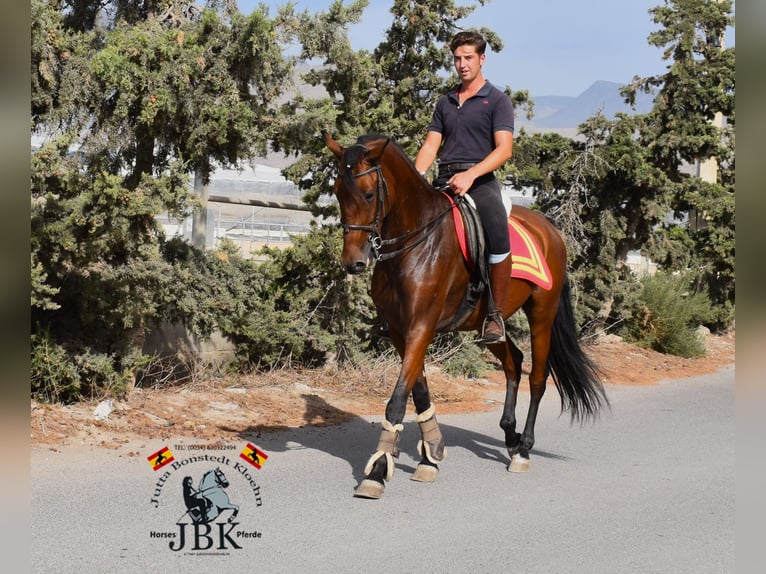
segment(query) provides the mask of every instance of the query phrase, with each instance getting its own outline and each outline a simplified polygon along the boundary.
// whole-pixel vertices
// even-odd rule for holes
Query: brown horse
[[[424,368],[425,352],[437,333],[447,330],[480,330],[487,310],[486,296],[455,326],[455,319],[474,273],[462,254],[451,213],[455,205],[449,197],[433,188],[418,172],[400,146],[389,137],[375,135],[361,136],[355,144],[345,148],[324,132],[325,143],[339,161],[339,175],[334,183],[344,232],[342,262],[351,275],[364,271],[372,258],[377,260],[372,277],[371,294],[379,316],[387,322],[391,339],[402,360],[399,376],[386,408],[379,445],[365,467],[365,477],[355,490],[355,497],[380,498],[384,489],[384,481],[392,478],[408,398],[411,394],[422,436],[417,448],[422,459],[411,479],[428,482],[435,480],[446,451],[430,399]],[[530,404],[523,432],[517,433],[515,412],[523,354],[510,339],[487,346],[501,363],[506,379],[506,399],[500,423],[511,460],[509,471],[526,472],[529,467],[529,452],[534,443],[534,427],[539,405],[545,391],[548,374],[552,373],[564,410],[570,410],[573,420],[594,417],[608,404],[596,367],[581,350],[577,337],[566,271],[566,249],[560,234],[543,215],[522,207],[513,207],[513,215],[539,243],[549,268],[553,286],[545,290],[527,280],[511,280],[508,315],[522,308],[528,319],[531,338]]]

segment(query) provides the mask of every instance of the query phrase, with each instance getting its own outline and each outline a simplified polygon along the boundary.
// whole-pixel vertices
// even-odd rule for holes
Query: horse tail
[[[562,410],[570,410],[572,419],[583,421],[596,418],[604,408],[610,405],[603,387],[600,370],[584,352],[579,341],[571,299],[569,279],[566,275],[560,297],[559,306],[555,317],[551,335],[551,345],[548,362],[552,377],[561,398]]]

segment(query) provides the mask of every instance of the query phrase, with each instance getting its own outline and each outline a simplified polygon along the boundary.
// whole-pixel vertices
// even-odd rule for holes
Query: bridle
[[[376,251],[382,247],[384,241],[380,235],[380,226],[382,222],[381,207],[384,201],[388,201],[390,204],[390,199],[387,182],[383,176],[381,166],[378,164],[370,168],[355,174],[351,174],[355,180],[373,172],[377,172],[376,201],[376,209],[373,222],[369,225],[362,225],[341,223],[341,227],[347,232],[354,230],[359,231],[364,231],[370,234],[370,242]],[[351,166],[347,164],[346,169],[350,170]]]
[[[381,164],[377,163],[373,167],[351,175],[355,180],[373,172],[377,173],[376,197],[376,206],[375,215],[372,223],[368,225],[349,224],[341,222],[341,226],[346,233],[350,231],[363,231],[368,233],[368,239],[377,262],[391,259],[415,247],[425,241],[438,225],[455,206],[454,201],[442,212],[432,219],[414,230],[393,238],[384,239],[381,234],[381,228],[382,222],[386,214],[382,214],[384,203],[390,204],[390,197],[388,184],[383,174]],[[400,244],[420,233],[424,234],[417,241],[391,251],[381,252],[384,247]],[[387,138],[379,157],[381,157],[391,138]],[[346,164],[345,168],[350,171],[352,165]],[[364,150],[371,151],[366,146],[361,146]]]

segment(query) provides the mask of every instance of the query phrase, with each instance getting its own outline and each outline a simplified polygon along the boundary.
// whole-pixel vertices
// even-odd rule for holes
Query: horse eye
[[[372,191],[365,193],[364,197],[367,202],[370,203],[372,202],[375,196],[374,192]]]

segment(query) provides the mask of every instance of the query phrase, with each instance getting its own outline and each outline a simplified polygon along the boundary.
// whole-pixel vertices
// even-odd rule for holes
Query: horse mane
[[[387,139],[392,142],[396,143],[394,137],[383,134],[377,133],[371,133],[359,136],[356,143],[360,145],[363,145],[369,142],[382,139]]]
[[[343,158],[343,163],[350,166],[355,165],[359,162],[364,154],[370,151],[368,144],[376,142],[385,141],[384,148],[387,150],[393,150],[398,158],[406,164],[413,174],[417,174],[417,170],[413,161],[393,136],[376,133],[372,133],[359,136],[354,144],[345,148]],[[352,190],[357,190],[357,182],[353,173],[348,169],[342,169],[341,172],[346,188]],[[435,192],[431,184],[425,180],[426,187]]]
[[[343,160],[349,167],[358,163],[362,155],[368,151],[368,148],[358,141],[357,143],[346,148],[343,153]],[[346,188],[352,190],[357,190],[356,178],[350,169],[341,169],[341,172]]]
[[[356,145],[347,149],[350,149],[357,146],[362,146],[355,150],[355,156],[348,159],[358,160],[358,154],[365,148],[367,143],[380,140],[388,140],[389,144],[388,145],[396,150],[398,154],[410,167],[413,171],[417,171],[413,160],[408,155],[394,137],[383,134],[373,133],[360,136],[357,139]]]

